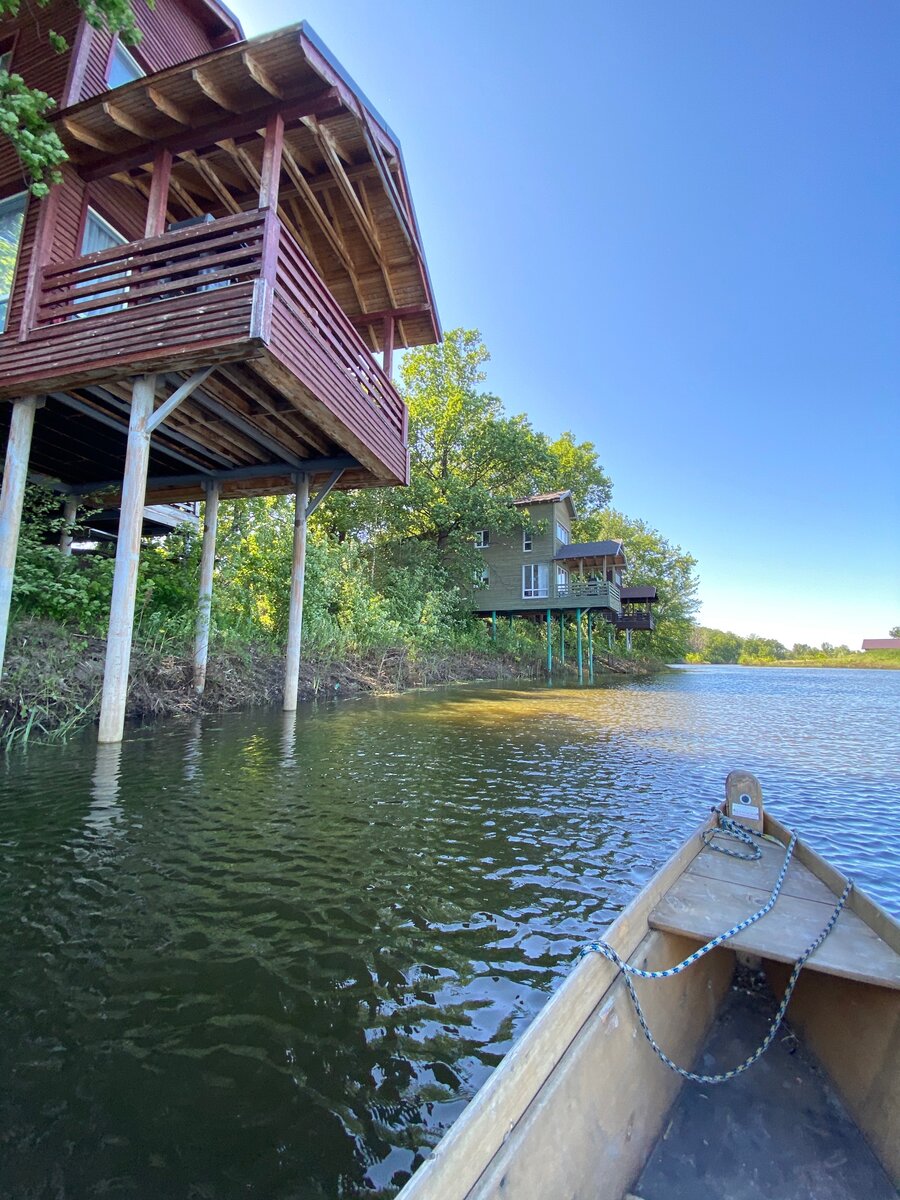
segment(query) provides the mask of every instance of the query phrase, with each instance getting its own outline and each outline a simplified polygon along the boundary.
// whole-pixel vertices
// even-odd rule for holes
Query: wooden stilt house
[[[0,63],[58,100],[54,124],[70,156],[62,182],[42,201],[28,196],[12,147],[0,138],[0,234],[8,249],[0,261],[0,418],[9,434],[0,511],[0,655],[5,635],[25,479],[45,480],[72,506],[95,495],[121,509],[100,740],[121,738],[143,506],[206,499],[198,684],[205,670],[202,613],[208,613],[218,499],[289,492],[297,496],[297,528],[285,705],[296,704],[306,518],[330,488],[403,485],[408,481],[407,414],[390,378],[393,349],[437,342],[440,329],[399,143],[383,119],[306,23],[245,42],[236,19],[215,0],[162,0],[136,13],[144,38],[133,50],[91,27],[71,0],[56,0],[0,27]],[[47,47],[50,28],[66,36],[70,49],[58,56]]]

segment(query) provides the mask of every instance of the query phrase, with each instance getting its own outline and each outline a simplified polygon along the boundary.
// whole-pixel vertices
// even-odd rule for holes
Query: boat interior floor
[[[772,1045],[756,1064],[735,1080],[710,1086],[685,1081],[660,1137],[629,1200],[825,1200],[896,1200],[898,1193],[814,1058],[783,1025]],[[693,1070],[706,1075],[724,1071],[743,1061],[761,1043],[775,1012],[776,1002],[760,976],[740,969]]]

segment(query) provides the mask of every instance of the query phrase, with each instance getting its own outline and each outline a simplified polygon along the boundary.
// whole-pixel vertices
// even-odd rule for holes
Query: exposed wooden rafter
[[[238,111],[234,101],[225,94],[222,90],[210,77],[207,72],[200,69],[195,69],[190,72],[192,78],[204,95],[225,112],[232,113]]]
[[[244,51],[241,56],[243,62],[254,81],[266,92],[275,99],[284,99],[284,90],[275,82],[258,61],[250,52]]]
[[[243,210],[231,192],[208,162],[193,151],[182,151],[179,157],[192,166],[197,173],[209,186],[228,211],[234,214],[240,214]]]

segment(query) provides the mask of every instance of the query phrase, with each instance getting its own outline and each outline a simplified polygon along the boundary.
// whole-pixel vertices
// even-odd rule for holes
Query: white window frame
[[[522,565],[522,599],[549,598],[549,563],[531,562]],[[543,572],[543,584],[541,578]]]
[[[485,529],[475,531],[474,540],[475,549],[485,549],[489,548],[490,542],[490,535],[489,530]]]
[[[0,297],[4,304],[3,314],[0,323],[0,336],[4,333],[7,327],[9,313],[22,247],[22,238],[28,201],[28,191],[23,191],[3,198],[0,202],[0,212],[5,208],[14,209],[17,202],[21,202],[21,218],[13,266],[9,282],[9,292]]]
[[[565,545],[568,545],[570,541],[570,531],[558,521],[556,521],[556,540]]]
[[[529,530],[523,530],[522,539],[522,553],[529,553],[533,551],[533,531]]]
[[[117,35],[110,55],[106,73],[106,80],[109,90],[114,90],[119,87],[124,86],[138,78],[144,77],[147,73]],[[117,56],[129,68],[135,72],[134,78],[117,84],[111,84],[110,77]]]
[[[125,245],[130,240],[118,230],[97,211],[92,207],[88,205],[82,236],[82,257],[91,252],[84,250],[84,240],[86,236],[89,222],[93,220],[107,232],[114,240],[114,245]],[[92,317],[123,309],[126,305],[124,300],[98,309],[72,314],[80,318]],[[103,281],[120,278],[127,279],[131,272],[112,273],[108,276],[102,277]],[[127,293],[127,286],[105,293],[111,298],[122,293]],[[92,284],[101,280],[91,280]]]
[[[563,596],[568,595],[569,589],[569,570],[557,564],[556,571],[556,580],[557,596]]]
[[[488,565],[484,565],[476,574],[476,587],[482,590],[490,588],[490,574]]]

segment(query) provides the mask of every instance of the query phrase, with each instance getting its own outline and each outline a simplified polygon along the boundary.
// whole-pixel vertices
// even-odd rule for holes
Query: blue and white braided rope
[[[792,832],[781,869],[768,901],[756,913],[710,941],[675,966],[661,971],[650,971],[639,968],[623,960],[613,948],[603,941],[597,941],[584,948],[580,957],[591,952],[598,952],[614,963],[621,972],[629,992],[641,1027],[650,1045],[662,1062],[685,1079],[704,1084],[717,1084],[735,1078],[755,1063],[770,1046],[779,1029],[803,966],[832,930],[853,887],[852,879],[848,881],[828,921],[822,931],[796,961],[781,1002],[764,1040],[752,1054],[734,1069],[715,1075],[701,1074],[689,1071],[675,1063],[659,1046],[648,1027],[631,976],[647,979],[665,979],[679,974],[712,950],[726,942],[767,914],[775,904],[782,888],[797,840],[796,834]],[[703,842],[712,849],[743,859],[754,860],[761,857],[761,849],[753,843],[750,832],[719,813],[719,827],[703,831]],[[715,845],[712,839],[719,833],[725,833],[750,846],[754,853],[746,854]],[[753,834],[760,838],[766,835]]]

